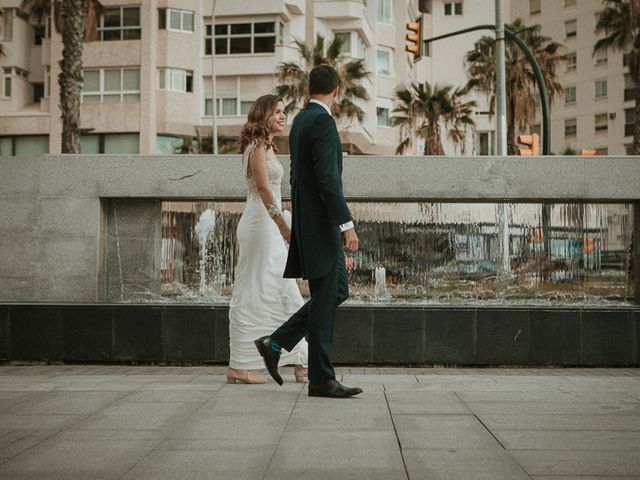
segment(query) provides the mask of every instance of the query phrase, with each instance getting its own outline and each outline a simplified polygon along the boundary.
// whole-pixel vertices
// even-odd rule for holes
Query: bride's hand
[[[287,224],[283,222],[283,224],[278,226],[280,233],[285,241],[286,243],[290,243],[291,230]]]

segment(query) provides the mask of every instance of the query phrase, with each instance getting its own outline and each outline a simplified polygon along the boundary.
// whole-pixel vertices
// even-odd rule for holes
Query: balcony
[[[345,0],[341,1],[337,0],[317,0],[315,6],[316,10],[315,13],[318,18],[330,20],[343,20],[364,18],[366,15],[365,2],[361,0]]]

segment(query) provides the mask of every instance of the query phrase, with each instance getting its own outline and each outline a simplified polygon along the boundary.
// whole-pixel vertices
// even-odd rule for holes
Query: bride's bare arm
[[[261,199],[271,217],[277,225],[281,234],[287,243],[290,241],[290,229],[285,221],[283,216],[277,204],[269,183],[266,164],[266,150],[263,142],[256,146],[253,154],[249,157],[249,170],[250,174],[254,179],[255,184]]]

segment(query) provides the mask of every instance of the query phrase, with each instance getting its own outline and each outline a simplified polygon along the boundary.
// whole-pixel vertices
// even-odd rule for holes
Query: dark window
[[[34,90],[33,89],[34,94],[33,99],[34,103],[36,103],[40,101],[40,99],[44,97],[44,83],[36,83],[32,85]]]
[[[159,29],[166,29],[166,9],[159,9]]]
[[[231,24],[231,33],[232,35],[239,34],[251,34],[251,24]]]
[[[34,29],[34,44],[37,45],[41,45],[42,43],[42,39],[46,37],[46,30],[45,26],[36,26]]]
[[[267,53],[275,51],[275,37],[254,37],[254,53]]]

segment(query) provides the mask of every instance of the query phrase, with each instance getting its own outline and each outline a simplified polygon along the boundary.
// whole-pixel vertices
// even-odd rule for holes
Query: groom
[[[284,277],[308,279],[312,298],[306,303],[270,336],[260,337],[255,343],[271,376],[282,386],[283,381],[277,370],[281,347],[290,352],[306,334],[308,344],[309,396],[344,398],[361,393],[361,388],[347,388],[337,381],[330,360],[334,322],[337,307],[348,298],[348,278],[345,263],[344,250],[355,252],[358,247],[358,238],[342,191],[342,148],[335,121],[331,114],[331,107],[338,93],[338,74],[330,65],[318,65],[309,74],[309,103],[294,119],[289,137],[291,157],[292,234]]]

